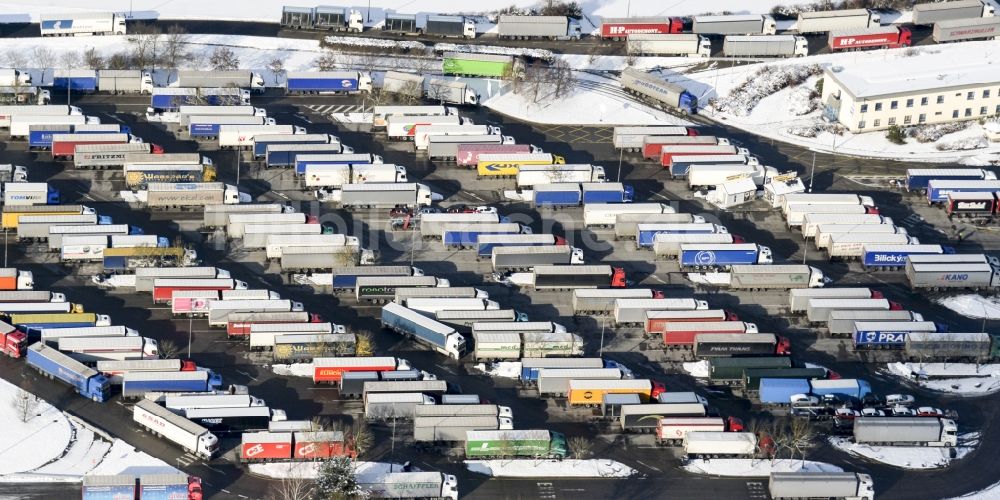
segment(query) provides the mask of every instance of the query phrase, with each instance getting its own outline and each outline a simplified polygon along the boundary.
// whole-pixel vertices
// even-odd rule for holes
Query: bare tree
[[[308,500],[314,498],[314,481],[306,478],[296,469],[300,468],[302,464],[298,463],[287,463],[288,470],[283,478],[279,481],[271,484],[266,498],[269,500]]]
[[[275,57],[268,63],[268,69],[273,73],[274,77],[275,85],[280,84],[279,83],[286,72],[284,65],[283,59]]]
[[[7,50],[4,54],[4,60],[7,66],[15,69],[24,68],[28,63],[27,57],[23,52],[14,50]]]
[[[588,458],[592,454],[593,442],[585,436],[577,436],[569,439],[567,443],[570,455],[575,459],[579,460]]]
[[[378,68],[379,64],[379,57],[381,56],[381,52],[376,48],[372,47],[365,47],[360,49],[354,56],[354,66],[365,72],[371,72]]]
[[[59,58],[61,66],[66,69],[69,70],[75,69],[80,63],[80,54],[75,51],[68,51],[61,54]]]
[[[209,62],[213,69],[222,71],[229,70],[235,70],[239,68],[240,60],[233,50],[227,47],[218,47],[213,50],[209,59]]]
[[[562,59],[557,59],[550,67],[550,80],[552,88],[552,92],[556,99],[569,95],[573,89],[575,81],[573,75],[572,69],[566,61]]]
[[[131,61],[127,53],[119,52],[107,57],[106,64],[107,69],[118,70],[123,70],[132,68]]]
[[[23,389],[18,388],[12,397],[11,404],[19,420],[26,423],[36,415],[36,411],[39,405],[39,400],[36,396]]]
[[[158,27],[139,23],[133,28],[132,34],[127,37],[131,50],[134,62],[138,67],[138,69],[145,69],[148,67],[155,66],[157,57],[156,53],[157,47],[161,37],[161,33]]]
[[[423,92],[423,86],[418,81],[408,81],[395,93],[399,99],[404,104],[415,104],[420,102]],[[428,88],[428,93],[430,96],[431,91],[438,88],[432,85]]]
[[[44,46],[37,46],[32,49],[31,54],[33,65],[41,69],[52,68],[56,62],[56,56],[52,50]]]
[[[83,60],[85,65],[90,69],[94,70],[105,69],[105,60],[95,48],[89,47],[83,54]]]
[[[163,58],[163,64],[170,69],[176,69],[180,61],[186,58],[187,54],[185,50],[185,46],[187,42],[187,31],[182,27],[176,24],[170,26],[167,31],[164,39]]]
[[[374,444],[374,435],[366,423],[362,421],[356,421],[344,434],[349,437],[349,443],[358,456],[360,456],[368,452]]]
[[[813,446],[813,441],[815,433],[812,427],[807,419],[794,419],[789,426],[789,441],[788,446],[793,450],[798,453],[804,462],[806,451]]]
[[[340,58],[340,54],[331,49],[325,49],[321,55],[314,60],[314,66],[321,71],[331,71],[337,68]]]
[[[160,359],[168,359],[177,357],[180,353],[180,348],[175,341],[168,339],[163,339],[158,342],[157,348]]]

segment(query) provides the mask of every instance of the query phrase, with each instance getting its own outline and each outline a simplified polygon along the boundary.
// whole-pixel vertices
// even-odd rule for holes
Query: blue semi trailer
[[[908,191],[923,190],[927,188],[929,181],[934,179],[941,180],[997,180],[996,176],[993,172],[981,169],[973,169],[908,169],[906,173],[905,189]]]
[[[271,134],[267,135],[255,135],[254,139],[253,152],[255,158],[265,158],[268,146],[274,144],[328,144],[334,142],[339,142],[339,138],[328,134],[295,134],[291,135],[281,134]]]
[[[222,388],[222,376],[208,370],[196,370],[194,371],[152,372],[126,372],[122,378],[122,396],[127,399],[134,399],[142,397],[148,392],[208,392]]]
[[[979,192],[995,192],[1000,191],[1000,181],[996,180],[948,180],[932,179],[928,181],[927,190],[927,198],[928,204],[932,205],[938,203],[943,203],[947,201],[949,193],[958,192],[978,193]]]
[[[908,257],[912,255],[949,255],[955,253],[955,248],[946,246],[926,244],[908,245],[899,244],[889,245],[864,245],[861,262],[867,270],[903,270]]]
[[[107,377],[93,369],[88,367],[57,350],[39,342],[28,347],[27,354],[27,364],[35,369],[45,376],[51,379],[58,379],[74,387],[79,394],[96,402],[103,402],[110,397],[110,382]]]
[[[315,94],[370,92],[372,89],[372,82],[370,74],[354,71],[302,71],[298,72],[288,72],[286,78],[286,92],[293,94]]]
[[[637,224],[635,239],[637,247],[642,248],[652,248],[654,244],[655,235],[664,233],[675,234],[725,234],[729,232],[726,227],[710,223],[655,223],[651,224]]]
[[[771,248],[751,243],[735,244],[693,244],[681,244],[679,259],[682,267],[705,269],[727,269],[733,265],[744,265],[771,264],[773,261]]]

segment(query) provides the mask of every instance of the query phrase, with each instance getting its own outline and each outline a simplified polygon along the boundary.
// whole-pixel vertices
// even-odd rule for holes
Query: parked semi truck
[[[386,183],[346,184],[340,190],[319,192],[321,202],[331,202],[349,210],[356,208],[391,208],[404,206],[416,208],[430,205],[434,199],[441,199],[440,195],[433,193],[427,185],[416,183]]]
[[[39,16],[40,36],[111,35],[126,35],[126,15],[117,13],[95,12],[76,12],[74,13],[44,13]]]
[[[334,31],[344,31],[360,33],[364,30],[364,18],[361,12],[357,10],[328,6],[319,6],[315,8],[290,6],[283,6],[280,24],[284,27],[292,29],[312,29]]]
[[[867,474],[848,472],[771,472],[768,489],[772,499],[777,500],[789,500],[803,498],[833,498],[845,500],[875,500],[874,483],[871,476]]]
[[[625,288],[627,284],[624,269],[605,265],[547,265],[543,266],[535,266],[531,273],[519,273],[525,276],[520,276],[516,273],[509,278],[515,285],[532,287],[535,291],[543,290],[568,290],[580,288]]]
[[[465,338],[450,327],[424,316],[417,312],[394,303],[383,305],[381,321],[383,327],[388,328],[402,335],[413,338],[429,346],[434,350],[459,360],[465,353],[466,347]]]
[[[360,489],[372,498],[436,498],[458,500],[458,482],[456,476],[437,472],[391,472],[387,474],[375,476],[362,476],[357,483]]]
[[[479,431],[468,431],[465,441],[465,453],[467,458],[510,456],[516,457],[557,458],[564,458],[568,452],[565,436],[560,433],[543,430],[481,430]]]
[[[173,87],[216,88],[238,88],[249,89],[256,92],[261,92],[264,88],[264,80],[260,74],[241,70],[213,70],[209,71],[197,70],[178,70],[175,80],[169,84]]]
[[[942,418],[914,417],[864,417],[854,421],[854,439],[856,443],[865,444],[891,446],[920,446],[953,447],[957,445],[957,426],[953,420]]]
[[[917,25],[927,25],[941,21],[960,19],[993,17],[995,13],[994,8],[990,3],[979,0],[959,0],[955,1],[915,5],[912,12],[912,24]]]
[[[878,12],[866,9],[846,9],[842,10],[811,12],[800,12],[795,27],[795,31],[802,34],[819,33],[851,29],[862,29],[879,27],[881,23],[881,18]]]
[[[498,34],[499,38],[516,39],[527,39],[542,38],[552,40],[578,40],[581,36],[581,28],[578,22],[566,16],[537,16],[501,15],[498,19]]]
[[[463,105],[477,105],[479,101],[479,96],[474,89],[470,88],[466,82],[429,78],[414,74],[388,71],[383,78],[382,91],[398,94],[405,95],[419,99],[425,97],[429,100],[437,101],[442,104]]]
[[[769,15],[719,15],[717,16],[694,16],[693,21],[692,32],[697,34],[712,35],[776,35],[776,21]]]
[[[683,32],[683,19],[678,17],[664,17],[654,16],[650,17],[602,18],[600,32],[601,37],[619,41],[630,40],[636,36],[651,34],[674,34]]]
[[[517,77],[523,73],[523,63],[518,59],[509,55],[484,54],[461,52],[446,52],[442,57],[442,74],[449,75],[488,78],[506,78]]]
[[[575,334],[564,332],[559,333],[541,332],[500,333],[496,332],[481,333],[473,331],[473,338],[475,343],[474,358],[478,360],[504,360],[528,358],[563,357],[581,356],[583,352],[583,339]]]
[[[787,35],[753,35],[749,36],[731,35],[724,38],[723,53],[729,57],[803,57],[808,55],[808,43],[806,37]]]
[[[95,370],[84,365],[53,347],[48,346],[40,341],[28,347],[27,352],[27,364],[48,378],[56,378],[72,386],[79,394],[96,402],[103,402],[110,397],[110,382],[107,377]]]
[[[370,74],[356,71],[291,71],[286,75],[286,92],[292,94],[330,94],[368,92],[372,91],[372,80]]]
[[[932,39],[937,43],[942,43],[977,40],[994,39],[1000,34],[1000,18],[994,17],[983,17],[981,18],[970,18],[954,19],[935,22],[932,31]]]
[[[133,420],[144,428],[150,431],[155,435],[164,437],[178,445],[186,451],[208,460],[218,451],[218,438],[207,429],[149,400],[142,400],[137,402],[133,408]]]
[[[909,28],[894,26],[885,26],[869,28],[849,30],[831,31],[828,36],[828,45],[831,51],[875,49],[909,47],[912,43],[912,33]]]
[[[818,288],[826,285],[827,279],[820,269],[805,265],[772,265],[768,266],[746,265],[733,265],[728,273],[716,273],[712,275],[689,274],[689,279],[700,284],[737,289],[761,290],[771,289]]]
[[[639,70],[627,68],[621,72],[621,84],[628,92],[642,96],[653,101],[658,107],[667,106],[687,114],[697,114],[698,98],[679,85],[671,83]]]
[[[250,195],[241,192],[234,186],[217,182],[204,182],[200,183],[148,183],[146,189],[135,191],[120,191],[120,197],[128,203],[134,203],[156,209],[203,207],[207,205],[248,203],[252,201]]]
[[[707,37],[693,34],[632,34],[627,37],[626,50],[628,54],[643,56],[668,56],[711,57],[711,42]]]

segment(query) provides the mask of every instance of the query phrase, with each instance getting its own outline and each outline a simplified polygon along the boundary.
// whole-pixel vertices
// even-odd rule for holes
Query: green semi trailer
[[[528,457],[539,457],[564,458],[568,453],[566,437],[562,434],[545,430],[475,430],[466,432],[466,456],[470,458],[479,457],[505,457],[509,458]]]
[[[520,73],[522,66],[520,61],[512,56],[485,54],[448,52],[443,55],[442,69],[445,75],[451,75],[477,77],[505,78],[512,73],[516,75]]]
[[[745,369],[784,369],[791,368],[791,360],[787,357],[748,357],[746,358],[713,358],[709,360],[710,367],[709,374],[709,381],[714,384],[741,385]]]

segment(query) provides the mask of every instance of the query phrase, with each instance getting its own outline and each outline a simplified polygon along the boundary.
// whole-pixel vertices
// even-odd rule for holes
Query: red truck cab
[[[908,47],[912,45],[912,33],[910,29],[903,27],[899,27],[899,37],[897,43],[897,47]]]
[[[12,358],[20,358],[24,357],[27,345],[27,336],[16,329],[11,330],[13,331],[2,333],[3,341],[2,347],[3,349],[3,353]]]
[[[627,283],[626,276],[624,268],[620,267],[612,267],[612,272],[610,284],[610,288],[625,288],[628,286]]]
[[[873,290],[871,292],[870,298],[875,299],[880,299],[885,298],[884,294],[881,291]]]
[[[892,301],[889,301],[889,310],[897,311],[900,310],[904,310],[904,308],[900,303]]]
[[[665,384],[656,380],[651,380],[652,385],[651,390],[650,400],[655,401],[661,393],[663,393],[667,391]]]
[[[733,244],[742,244],[746,243],[746,242],[745,238],[739,235],[730,235],[732,236]]]
[[[660,290],[653,290],[652,293],[652,299],[662,299],[666,298],[664,292]]]
[[[161,145],[153,143],[150,143],[150,146],[151,154],[164,154],[165,150]]]
[[[202,489],[201,478],[194,476],[189,476],[188,483],[188,500],[203,500],[204,495]]]
[[[727,310],[723,309],[724,317],[724,321],[740,321],[738,314],[734,312]]]
[[[865,206],[865,214],[873,214],[877,215],[880,214],[879,208],[874,206]]]
[[[188,359],[181,360],[181,366],[180,371],[196,371],[197,367],[196,363],[192,360]]]
[[[687,128],[687,135],[690,136],[698,136],[699,134],[696,128],[688,127]]]
[[[726,431],[729,432],[744,432],[745,427],[741,419],[737,417],[730,416],[725,419]]]
[[[781,336],[777,336],[777,342],[775,352],[778,355],[787,356],[792,354],[791,344],[790,340],[786,337]]]
[[[568,244],[566,239],[562,237],[558,236],[554,236],[554,245],[560,246]]]

